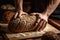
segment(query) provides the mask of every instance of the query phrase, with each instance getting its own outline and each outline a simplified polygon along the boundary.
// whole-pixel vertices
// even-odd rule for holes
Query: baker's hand
[[[31,15],[38,15],[40,18],[45,20],[48,21],[48,16],[46,14],[38,13],[31,13]]]
[[[23,15],[28,15],[28,13],[22,11],[20,12],[16,12],[15,16],[14,17],[14,18],[21,17]]]
[[[44,29],[45,28],[48,21],[48,16],[41,13],[31,13],[31,15],[35,15],[37,18],[35,25],[36,29],[36,31],[40,31]]]

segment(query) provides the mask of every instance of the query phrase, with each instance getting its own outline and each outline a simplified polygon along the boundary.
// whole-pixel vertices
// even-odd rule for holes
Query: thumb
[[[17,18],[18,16],[18,12],[16,12],[14,16],[14,18]]]

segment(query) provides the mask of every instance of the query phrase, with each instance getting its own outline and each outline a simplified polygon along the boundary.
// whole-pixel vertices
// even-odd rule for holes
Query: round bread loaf
[[[38,18],[38,15],[22,15],[21,17],[11,20],[8,26],[9,30],[12,32],[22,32],[35,31],[41,31],[39,30],[44,29],[44,27],[45,27],[47,22],[43,19],[42,20],[39,16]]]
[[[9,22],[13,16],[14,14],[14,12],[10,11],[8,11],[4,13],[2,17],[2,22],[0,23],[9,23]]]

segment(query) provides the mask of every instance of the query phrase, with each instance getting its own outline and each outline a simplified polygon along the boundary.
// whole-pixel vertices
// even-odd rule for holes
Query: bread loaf
[[[39,16],[31,15],[22,15],[21,17],[14,19],[11,21],[10,22],[8,26],[9,30],[12,32],[22,32],[35,31],[40,31],[41,29],[45,29],[43,28],[45,27],[47,22],[43,19],[39,18]]]
[[[2,17],[2,22],[0,23],[9,23],[9,22],[13,16],[14,14],[14,12],[10,11],[8,11],[4,13]]]

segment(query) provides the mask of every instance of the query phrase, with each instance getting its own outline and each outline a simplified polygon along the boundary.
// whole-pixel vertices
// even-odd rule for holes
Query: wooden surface
[[[53,18],[49,18],[49,23],[55,27],[56,28],[60,30],[60,20],[54,19]]]
[[[9,39],[12,40],[17,39],[15,40],[22,39],[28,38],[39,37],[43,35],[43,34],[49,31],[51,31],[56,33],[60,33],[60,31],[55,28],[49,24],[48,23],[46,27],[43,31],[39,32],[31,32],[19,33],[13,34],[15,33],[10,34],[6,34]],[[5,27],[6,29],[8,24],[0,24],[0,26]],[[3,25],[4,26],[2,26],[2,25]],[[5,30],[5,29],[4,28],[4,30]]]

